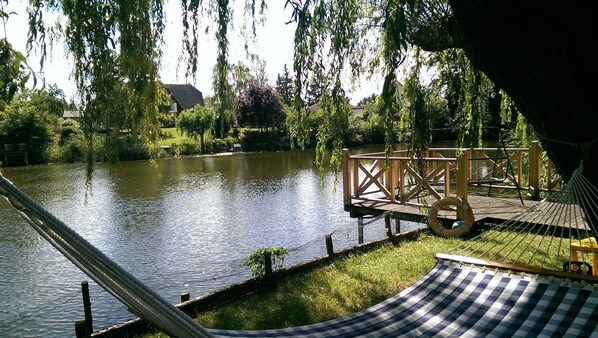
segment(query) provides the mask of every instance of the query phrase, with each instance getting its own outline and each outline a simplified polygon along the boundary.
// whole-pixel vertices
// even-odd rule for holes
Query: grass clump
[[[341,317],[374,305],[396,294],[414,283],[428,272],[436,264],[435,253],[445,252],[461,243],[462,239],[448,239],[422,234],[416,240],[404,241],[385,245],[378,249],[336,260],[331,264],[310,272],[285,279],[275,287],[232,302],[212,310],[198,314],[196,319],[203,327],[238,330],[252,330],[282,328],[310,324]],[[165,337],[161,332],[146,337]]]

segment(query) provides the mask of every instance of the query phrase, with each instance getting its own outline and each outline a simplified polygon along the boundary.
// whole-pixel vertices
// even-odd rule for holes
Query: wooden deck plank
[[[517,218],[529,223],[561,227],[565,226],[582,230],[589,230],[582,216],[580,206],[567,206],[567,218],[559,214],[559,210],[554,210],[554,205],[543,204],[547,209],[527,213],[532,207],[536,207],[541,201],[533,200],[524,200],[523,207],[518,197],[508,197],[492,195],[469,193],[468,202],[474,214],[476,223],[480,224],[487,223],[500,223]],[[398,204],[385,201],[359,200],[353,200],[351,205],[345,206],[345,210],[351,213],[352,218],[362,215],[378,215],[388,211],[397,213],[396,217],[402,220],[425,223],[427,222],[427,208],[412,205],[422,201],[410,200],[411,204]],[[439,219],[445,219],[449,221],[457,220],[456,212],[448,211],[441,212],[439,214]],[[430,197],[429,205],[436,199]]]
[[[526,210],[530,207],[536,205],[539,201],[525,201],[525,206],[521,206],[519,199],[487,196],[473,195],[469,195],[468,201],[475,215],[476,221],[480,221],[487,218],[507,220]],[[360,209],[365,214],[379,214],[383,212],[390,211],[409,214],[422,217],[427,215],[427,211],[422,207],[418,207],[411,204],[393,204],[389,202],[379,201],[364,201],[354,200],[353,206],[348,206],[349,209],[354,208]],[[414,200],[410,200],[411,203],[416,203],[419,201]]]

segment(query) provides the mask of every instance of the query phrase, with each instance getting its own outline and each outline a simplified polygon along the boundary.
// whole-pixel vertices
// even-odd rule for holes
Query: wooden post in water
[[[541,165],[541,152],[538,141],[533,141],[530,146],[529,150],[528,171],[528,180],[529,184],[528,193],[528,197],[532,199],[539,199],[540,195],[540,187]],[[518,166],[521,167],[521,164]]]
[[[75,334],[76,338],[81,338],[89,336],[87,333],[85,320],[80,320],[75,322]]]
[[[386,235],[390,238],[392,238],[391,219],[391,216],[388,212],[385,216],[385,227]]]
[[[395,219],[395,234],[400,234],[401,231],[400,220],[397,216]]]
[[[363,221],[363,216],[358,216],[358,244],[363,244],[364,240],[364,234],[363,230],[364,226]]]
[[[183,291],[182,293],[181,291],[180,297],[181,303],[185,302],[189,300],[190,300],[190,292],[188,291]]]
[[[328,255],[331,259],[334,255],[333,244],[332,240],[332,236],[331,234],[327,234],[326,236],[325,234],[325,240],[327,252]]]
[[[86,332],[89,336],[93,331],[93,323],[90,298],[88,282],[86,281],[85,281],[81,283],[81,288],[83,301],[85,320],[85,324]]]
[[[264,259],[265,274],[268,275],[272,274],[273,273],[272,264],[271,253],[269,252],[265,252]]]

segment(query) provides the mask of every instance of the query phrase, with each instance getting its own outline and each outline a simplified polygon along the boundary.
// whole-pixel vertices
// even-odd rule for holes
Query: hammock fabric
[[[533,337],[537,336],[586,337],[598,336],[598,321],[595,314],[598,310],[598,291],[592,287],[568,284],[558,281],[536,280],[529,278],[444,262],[440,262],[433,270],[415,284],[394,297],[363,311],[341,318],[312,325],[276,330],[244,331],[208,330],[218,337],[435,337]]]

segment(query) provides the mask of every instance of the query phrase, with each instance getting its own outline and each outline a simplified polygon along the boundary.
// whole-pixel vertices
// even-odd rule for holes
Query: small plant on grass
[[[266,272],[266,257],[269,256],[271,261],[272,270],[275,271],[282,269],[284,266],[284,259],[288,253],[288,250],[281,247],[271,247],[269,248],[262,248],[255,251],[248,257],[244,259],[244,265],[249,267],[251,271],[254,278],[259,278],[265,276]]]

